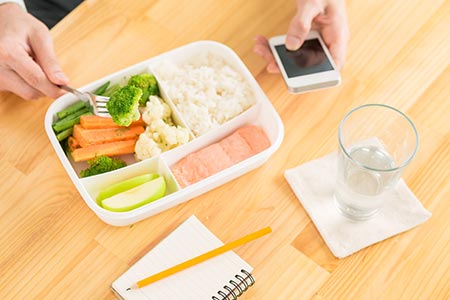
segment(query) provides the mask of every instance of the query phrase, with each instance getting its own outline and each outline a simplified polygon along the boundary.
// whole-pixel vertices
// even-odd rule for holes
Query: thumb
[[[312,24],[314,18],[322,12],[322,10],[320,6],[309,1],[303,1],[298,4],[297,13],[291,21],[288,30],[285,43],[288,50],[296,50],[300,48],[304,41],[310,31]]]
[[[30,37],[30,42],[32,50],[35,56],[37,62],[43,70],[49,80],[55,84],[64,85],[68,83],[69,81],[68,77],[64,74],[60,65],[56,58],[53,47],[53,42],[50,35],[48,30],[45,28],[41,29],[37,29]]]

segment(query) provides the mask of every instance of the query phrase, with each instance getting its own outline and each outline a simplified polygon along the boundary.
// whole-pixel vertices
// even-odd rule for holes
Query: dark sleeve
[[[28,12],[46,24],[48,28],[51,28],[82,2],[82,0],[25,0],[25,4]]]

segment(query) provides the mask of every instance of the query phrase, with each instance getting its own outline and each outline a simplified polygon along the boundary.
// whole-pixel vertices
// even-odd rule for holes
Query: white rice
[[[256,103],[255,97],[249,85],[245,80],[243,76],[236,71],[219,56],[209,53],[191,58],[188,62],[178,66],[171,62],[166,61],[161,64],[154,70],[166,92],[189,127],[196,136],[202,135],[208,131],[219,126],[229,120],[240,114]]]

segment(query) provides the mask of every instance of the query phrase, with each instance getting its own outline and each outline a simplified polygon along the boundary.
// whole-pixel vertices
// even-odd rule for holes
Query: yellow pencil
[[[176,273],[183,270],[195,265],[233,249],[263,236],[272,232],[270,226],[250,234],[217,248],[193,258],[189,260],[174,266],[168,269],[141,280],[137,282],[135,286],[128,288],[128,290],[134,288],[140,288]]]

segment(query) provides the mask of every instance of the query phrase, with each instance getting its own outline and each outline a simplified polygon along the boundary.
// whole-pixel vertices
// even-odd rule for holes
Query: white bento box
[[[212,41],[198,41],[167,52],[107,76],[79,89],[83,91],[92,91],[109,80],[113,83],[118,82],[125,77],[145,72],[152,73],[152,66],[165,60],[169,60],[177,64],[194,55],[212,53],[221,57],[236,71],[240,73],[248,83],[256,99],[256,104],[237,116],[223,124],[219,128],[213,129],[186,144],[162,153],[155,157],[136,162],[131,154],[123,159],[131,163],[126,167],[106,173],[84,178],[79,177],[79,171],[87,166],[86,162],[76,163],[66,155],[53,130],[52,125],[56,119],[56,113],[78,100],[74,95],[67,94],[55,100],[50,106],[45,117],[45,128],[52,145],[63,165],[88,207],[94,211],[99,218],[110,225],[121,226],[132,224],[191,199],[240,176],[263,164],[279,147],[285,134],[281,119],[252,75],[234,51],[222,44]],[[208,145],[216,142],[229,135],[237,129],[248,124],[256,125],[262,128],[270,141],[271,146],[261,152],[207,178],[184,188],[180,187],[172,173],[170,167],[183,157]],[[97,204],[95,200],[99,191],[112,184],[132,177],[152,172],[156,172],[165,177],[167,188],[166,196],[160,199],[130,211],[124,212],[114,212],[106,210]],[[159,83],[162,98],[167,101],[164,89],[164,84]]]

